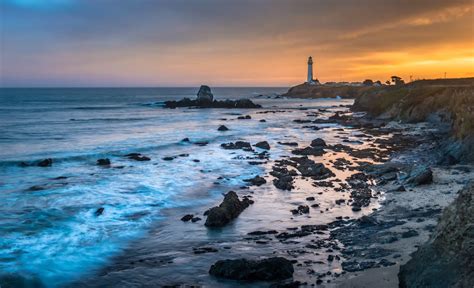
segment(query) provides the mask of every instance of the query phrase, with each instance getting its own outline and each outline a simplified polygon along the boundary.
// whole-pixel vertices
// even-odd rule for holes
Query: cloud
[[[315,56],[318,76],[328,81],[343,79],[356,80],[360,77],[381,77],[384,70],[389,74],[394,70],[413,70],[409,63],[430,63],[431,70],[444,69],[452,53],[458,59],[468,59],[473,56],[464,52],[473,47],[473,5],[471,1],[407,0],[392,1],[364,0],[351,1],[333,0],[310,1],[306,0],[287,1],[279,0],[244,1],[126,0],[122,1],[108,0],[85,1],[63,0],[0,0],[0,8],[4,15],[0,19],[2,75],[0,80],[4,86],[14,82],[29,85],[28,81],[35,81],[35,85],[57,84],[74,85],[77,81],[94,83],[132,85],[188,85],[205,81],[212,81],[220,85],[292,85],[304,79],[304,64],[308,55]],[[458,75],[466,75],[468,67],[455,60]],[[183,72],[188,76],[183,81]]]

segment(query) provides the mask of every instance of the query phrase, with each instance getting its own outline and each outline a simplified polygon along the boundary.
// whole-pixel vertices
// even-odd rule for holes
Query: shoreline
[[[387,281],[387,285],[393,285],[388,287],[397,287],[398,280],[397,277],[398,269],[399,265],[404,264],[409,258],[408,254],[416,249],[416,245],[423,243],[427,238],[430,232],[423,230],[420,223],[427,224],[431,230],[436,222],[436,216],[440,214],[441,208],[445,206],[454,199],[454,195],[447,195],[445,189],[447,184],[450,189],[456,189],[462,187],[462,184],[458,184],[455,182],[460,180],[459,179],[450,175],[446,175],[444,168],[435,168],[433,173],[434,173],[435,184],[431,184],[425,187],[416,187],[410,188],[410,190],[406,192],[386,192],[393,188],[393,184],[386,184],[378,186],[369,186],[381,196],[381,205],[377,206],[369,205],[370,209],[374,209],[376,212],[368,211],[362,213],[354,214],[355,218],[349,217],[352,219],[337,220],[331,223],[326,223],[330,227],[328,231],[314,231],[308,234],[311,235],[317,235],[315,233],[322,235],[327,234],[321,240],[326,243],[318,249],[319,254],[325,250],[327,251],[323,253],[323,257],[320,256],[321,260],[316,261],[317,265],[323,265],[330,268],[328,272],[332,271],[331,275],[320,271],[308,272],[301,272],[306,269],[297,268],[293,279],[300,282],[293,282],[294,285],[305,283],[308,285],[315,283],[322,285],[325,285],[320,287],[362,287],[371,281],[380,281],[380,277],[383,277]],[[199,271],[202,271],[197,278],[185,278],[181,281],[177,280],[171,280],[167,283],[163,278],[158,282],[151,282],[154,283],[161,283],[161,285],[201,285],[206,286],[218,283],[225,287],[231,287],[239,282],[221,279],[211,278],[206,274],[208,268],[216,259],[226,259],[228,258],[233,259],[236,257],[235,250],[242,250],[238,255],[251,258],[267,257],[277,252],[277,254],[282,254],[281,251],[284,251],[291,247],[292,242],[297,242],[299,241],[305,245],[308,246],[311,241],[303,238],[313,238],[314,236],[305,235],[288,238],[290,245],[289,247],[285,240],[279,244],[274,239],[271,235],[267,236],[268,235],[254,237],[238,236],[242,234],[226,234],[224,231],[234,230],[236,225],[239,226],[239,223],[245,222],[248,216],[247,213],[255,213],[255,209],[262,201],[266,201],[264,193],[269,193],[269,190],[273,189],[271,182],[273,178],[269,176],[264,176],[267,180],[267,185],[271,186],[267,188],[265,192],[259,191],[254,191],[250,195],[248,192],[248,188],[236,190],[240,196],[248,195],[254,200],[256,204],[252,205],[239,216],[233,223],[229,224],[231,226],[216,230],[205,230],[206,235],[210,233],[214,235],[224,234],[213,239],[218,241],[207,242],[206,240],[196,241],[192,241],[188,244],[179,243],[181,247],[190,247],[186,245],[191,244],[193,249],[197,249],[204,248],[202,256],[203,258],[199,260],[196,255],[192,255],[192,250],[180,252],[181,256],[174,255],[175,259],[172,254],[168,254],[169,259],[168,260],[172,262],[166,262],[166,259],[159,260],[165,263],[157,267],[151,268],[150,265],[153,267],[154,264],[150,263],[146,264],[137,264],[140,263],[145,263],[149,260],[143,259],[144,256],[134,252],[142,250],[144,249],[140,248],[141,244],[138,244],[138,247],[134,247],[127,249],[131,252],[127,252],[124,254],[129,256],[119,257],[120,260],[111,266],[110,270],[107,269],[101,272],[101,279],[105,274],[116,275],[111,277],[115,281],[119,281],[114,284],[119,285],[121,277],[116,274],[125,273],[122,280],[126,279],[125,275],[128,274],[123,270],[132,269],[136,273],[142,269],[144,270],[140,273],[148,274],[148,269],[154,270],[160,266],[172,266],[167,268],[161,268],[172,273],[174,267],[178,264],[174,262],[177,261],[179,266],[183,263],[188,263],[187,261],[195,262],[192,267],[196,268],[196,265],[200,266]],[[406,211],[399,211],[393,215],[385,212],[396,208],[400,205],[413,204],[413,198],[407,197],[407,195],[415,195],[424,191],[423,189],[432,190],[436,191],[436,194],[432,194],[432,196],[438,196],[443,195],[443,201],[437,204],[436,209],[432,209],[433,211],[429,209],[423,213],[419,212],[421,216],[416,219],[408,221],[404,223],[395,225],[383,232],[389,232],[394,234],[402,234],[408,231],[407,237],[402,237],[390,243],[381,245],[385,248],[381,248],[378,252],[375,248],[374,254],[370,256],[371,262],[377,262],[377,265],[382,265],[387,267],[371,268],[369,266],[358,271],[354,272],[348,271],[354,269],[350,267],[346,269],[342,268],[338,268],[342,263],[347,262],[361,261],[364,263],[363,258],[348,256],[351,254],[344,254],[347,247],[338,245],[337,242],[333,242],[333,240],[340,241],[341,237],[343,238],[344,234],[333,236],[333,231],[338,231],[345,226],[355,223],[363,216],[366,219],[377,219],[376,221],[384,222],[391,221],[387,219],[398,218],[396,217],[407,218]],[[394,131],[400,135],[405,136],[409,135],[409,137],[420,137],[420,132],[423,134],[424,129],[429,131],[425,133],[431,136],[432,129],[427,129],[423,124],[407,125],[399,125],[394,123],[390,123],[397,128],[390,128],[388,129],[382,128],[383,133],[376,132],[378,128],[373,128],[371,127],[380,125],[379,121],[372,122],[364,120],[364,124],[360,126],[360,119],[357,119],[356,123],[352,123],[352,125],[361,127],[365,125],[370,128],[364,132],[370,131],[375,132],[374,135],[378,135],[390,133]],[[382,159],[385,157],[395,155],[392,153],[398,153],[396,160],[398,164],[404,163],[405,164],[409,163],[407,159],[411,161],[416,160],[417,156],[409,156],[413,154],[406,151],[407,147],[399,147],[387,154],[387,151],[371,151],[366,155],[361,156],[368,156],[377,159]],[[168,218],[168,224],[170,227],[174,225],[182,225],[179,220],[180,216],[184,215],[190,212],[199,215],[199,210],[201,213],[211,206],[209,202],[201,206],[193,208],[189,210],[185,208],[173,208],[164,213]],[[296,260],[295,265],[301,267],[308,266],[312,261],[309,259],[314,259],[314,254],[310,257],[305,256],[308,252],[301,253],[300,251],[295,254],[289,254],[285,253],[287,258],[291,259],[292,257]],[[261,243],[260,245],[270,244],[271,250],[266,251],[265,248],[259,252],[251,251],[259,247],[255,243]],[[286,226],[287,231],[294,231],[292,227],[287,227],[295,225],[287,225],[294,221],[292,220],[285,220],[283,225],[277,232],[281,234],[283,226]],[[255,287],[265,286],[269,284],[257,282],[253,284],[247,282],[246,285],[255,285]],[[425,204],[422,200],[416,203],[422,206],[413,205],[412,209],[417,210]],[[326,261],[329,255],[335,255],[342,260],[336,260]],[[261,226],[260,231],[271,230],[273,226],[264,225]],[[377,269],[377,271],[381,271],[381,274],[374,275],[371,273],[372,269]],[[195,228],[193,233],[202,233],[202,229],[198,227]],[[151,232],[152,237],[160,237],[158,232]],[[390,251],[390,255],[394,255],[397,257],[389,257],[389,260],[386,259],[388,255],[385,250]],[[272,164],[267,164],[265,170],[268,172],[271,168]],[[325,161],[323,161],[326,165],[330,165],[329,158]],[[331,251],[344,251],[340,254],[332,252],[326,252]],[[209,282],[205,279],[211,279],[218,282]],[[458,177],[462,177],[467,176],[460,173],[459,172]],[[159,226],[151,231],[159,230],[161,225],[157,225]],[[394,140],[392,144],[396,145],[399,140]],[[403,198],[400,197],[401,195],[395,193],[405,193]],[[250,190],[259,190],[254,187],[250,187]],[[365,171],[362,167],[355,170]],[[299,203],[305,203],[304,199],[301,199]],[[333,248],[322,248],[326,245],[330,245],[328,246]],[[410,249],[405,249],[405,245],[409,245]],[[418,143],[425,141],[418,138]],[[289,283],[288,281],[277,284],[282,285],[285,283]],[[81,282],[80,286],[86,284],[88,287],[87,283]],[[400,198],[400,200],[399,204],[395,204],[399,198]],[[269,162],[275,163],[276,159],[274,159]],[[305,110],[301,110],[300,113],[306,113]],[[287,192],[293,194],[298,191],[293,191],[291,192]],[[357,246],[355,245],[351,245],[351,249]],[[379,156],[377,156],[378,152],[383,153]],[[362,164],[368,164],[364,161],[361,161]],[[349,124],[344,119],[345,125]],[[411,237],[410,233],[418,235],[412,236]],[[401,149],[401,152],[394,152],[400,149]],[[432,158],[431,163],[436,162]],[[472,178],[474,174],[468,174]],[[151,259],[157,259],[154,255]],[[110,279],[103,283],[109,283]],[[334,120],[335,122],[340,121],[340,119]],[[344,114],[340,114],[337,118],[342,116]],[[206,249],[212,251],[207,253]],[[404,137],[401,141],[407,140]],[[443,183],[438,183],[440,179]],[[310,262],[305,262],[306,258]],[[375,242],[372,244],[381,244]],[[240,226],[237,230],[242,229]],[[277,192],[281,196],[281,192]],[[424,221],[420,221],[422,217]],[[151,244],[147,244],[144,246],[148,246]],[[355,266],[353,262],[351,266]],[[370,136],[370,133],[365,134]],[[172,250],[178,247],[175,247],[170,250]],[[405,134],[402,132],[408,132],[409,132]],[[428,158],[432,157],[430,154]],[[279,159],[286,159],[284,157]],[[206,265],[208,267],[201,267]],[[333,115],[339,115],[337,113]],[[301,125],[305,125],[303,122]],[[363,131],[366,128],[362,128]],[[302,146],[305,146],[304,142]],[[364,157],[360,158],[364,160]],[[419,156],[417,160],[420,160]],[[323,159],[319,158],[317,159],[321,160]],[[288,203],[291,207],[291,203]],[[184,225],[188,225],[186,222]],[[287,235],[291,235],[291,232]],[[176,260],[177,257],[180,260]],[[95,285],[91,285],[93,288]],[[333,163],[334,159],[331,160]],[[107,278],[106,276],[103,280]],[[386,228],[381,229],[385,230]],[[410,230],[405,231],[406,229]],[[252,245],[251,242],[254,242]],[[323,270],[327,270],[327,268]],[[351,285],[353,286],[346,286]]]
[[[292,287],[318,285],[322,287],[362,287],[382,281],[389,287],[398,287],[398,266],[405,264],[416,247],[425,242],[434,227],[442,209],[455,198],[454,191],[459,190],[466,182],[461,179],[474,179],[474,165],[438,165],[438,156],[442,142],[447,136],[444,126],[434,126],[428,123],[406,124],[373,118],[362,113],[349,110],[352,106],[340,104],[322,108],[295,107],[287,108],[270,107],[248,111],[244,110],[242,114],[228,113],[237,119],[218,118],[222,125],[237,125],[243,121],[262,122],[260,118],[272,121],[266,114],[285,116],[290,122],[281,127],[265,126],[279,135],[270,141],[265,134],[244,134],[237,138],[246,141],[240,146],[235,143],[209,143],[191,146],[221,155],[237,163],[247,162],[248,167],[264,180],[263,184],[247,183],[244,178],[230,170],[188,194],[177,194],[172,201],[186,204],[160,210],[159,218],[143,236],[133,241],[105,267],[88,274],[80,280],[62,286],[68,287],[131,286],[137,285],[182,286],[187,285],[233,287],[243,283],[250,287]],[[218,278],[208,275],[209,267],[218,260],[243,258],[250,259],[263,259],[277,255],[290,260],[295,270],[293,278],[282,281],[244,282]],[[216,194],[236,190],[239,199],[251,199],[251,205],[226,226],[215,230],[203,226],[206,219],[205,211],[221,202]],[[429,169],[433,184],[413,185],[408,182],[415,166]],[[180,219],[187,213],[199,218],[196,223],[184,222]],[[198,198],[191,206],[189,197]],[[210,172],[203,167],[200,171],[205,175]]]

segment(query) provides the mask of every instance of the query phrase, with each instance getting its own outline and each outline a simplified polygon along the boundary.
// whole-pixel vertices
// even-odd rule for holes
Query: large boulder
[[[294,270],[292,262],[282,257],[272,257],[267,259],[257,260],[238,259],[232,260],[228,259],[224,260],[220,260],[211,266],[209,273],[214,276],[219,277],[236,280],[257,281],[270,281],[287,279],[293,277]]]
[[[411,255],[412,259],[400,267],[399,278],[399,287],[405,288],[418,287],[472,287],[474,279],[474,182],[470,182],[465,188],[460,191],[456,200],[445,209],[435,230],[430,239],[415,252]]]
[[[208,104],[212,103],[214,99],[213,95],[209,86],[205,85],[201,85],[201,86],[197,94],[197,101],[202,104]]]
[[[229,191],[225,196],[223,202],[218,206],[212,208],[207,211],[207,218],[204,226],[211,227],[220,227],[224,226],[234,219],[253,202],[245,197],[241,201],[234,191]]]

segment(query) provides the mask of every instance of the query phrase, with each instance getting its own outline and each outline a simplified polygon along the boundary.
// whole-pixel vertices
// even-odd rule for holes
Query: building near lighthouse
[[[307,64],[308,64],[307,79],[306,83],[310,85],[320,85],[320,81],[319,83],[318,79],[313,79],[313,63],[312,56],[309,56]]]

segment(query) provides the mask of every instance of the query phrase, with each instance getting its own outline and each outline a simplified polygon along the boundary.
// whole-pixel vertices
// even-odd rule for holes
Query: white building
[[[307,83],[310,85],[320,85],[320,81],[319,83],[318,79],[313,79],[313,66],[312,68],[313,61],[311,56],[309,56],[308,61],[307,82],[306,80],[306,84]]]

